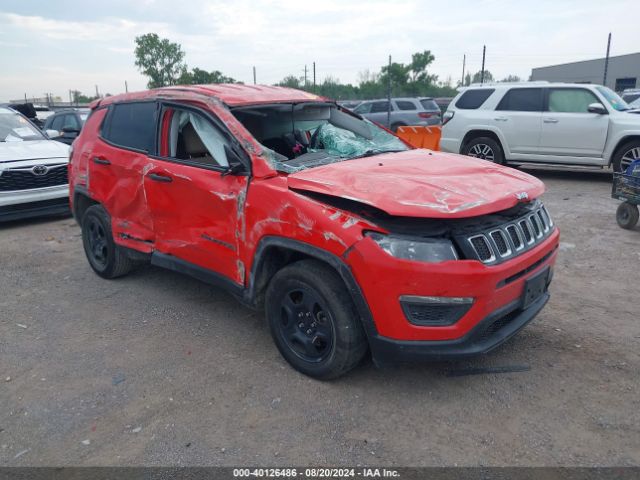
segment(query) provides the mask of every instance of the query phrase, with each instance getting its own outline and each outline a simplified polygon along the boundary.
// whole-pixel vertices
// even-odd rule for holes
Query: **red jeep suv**
[[[165,88],[110,97],[94,102],[87,123],[74,144],[69,167],[70,191],[73,213],[81,225],[84,248],[91,268],[103,278],[115,278],[146,262],[180,272],[224,288],[250,307],[264,308],[274,341],[284,358],[296,369],[315,378],[334,378],[350,370],[370,351],[375,364],[470,355],[489,351],[523,328],[545,306],[560,235],[539,198],[545,187],[538,179],[510,168],[462,156],[415,149],[381,127],[321,97],[288,88],[246,85],[212,85]]]

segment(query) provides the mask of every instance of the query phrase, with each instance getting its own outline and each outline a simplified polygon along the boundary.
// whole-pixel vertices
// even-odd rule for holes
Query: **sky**
[[[272,84],[291,74],[302,75],[306,64],[310,71],[315,60],[318,82],[329,76],[347,82],[357,82],[363,71],[377,72],[391,54],[394,61],[408,63],[412,53],[428,49],[436,56],[429,70],[443,81],[459,82],[462,72],[462,57],[466,54],[468,70],[475,72],[481,69],[483,44],[487,46],[486,67],[498,79],[514,74],[527,79],[533,67],[604,57],[608,32],[612,33],[612,56],[640,51],[637,31],[626,19],[638,19],[640,12],[640,0],[458,0],[454,1],[410,0],[305,0],[95,0],[0,0],[0,101],[42,95],[46,92],[66,98],[70,89],[94,95],[97,84],[100,94],[124,92],[126,80],[130,91],[145,89],[146,81],[134,65],[134,37],[151,31],[181,44],[189,67],[216,70],[245,83],[253,82],[252,66],[256,66],[258,83]]]

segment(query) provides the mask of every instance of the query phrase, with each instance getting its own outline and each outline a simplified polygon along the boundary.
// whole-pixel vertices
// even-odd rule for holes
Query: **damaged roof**
[[[185,94],[197,94],[216,98],[227,105],[232,106],[250,105],[264,103],[319,101],[325,100],[325,98],[303,91],[286,87],[262,85],[227,84],[211,84],[209,85],[194,85],[166,87],[138,92],[116,95],[95,101],[91,104],[91,108],[95,108],[99,105],[106,105],[123,101],[143,100],[149,98],[164,96],[173,97],[181,97]]]

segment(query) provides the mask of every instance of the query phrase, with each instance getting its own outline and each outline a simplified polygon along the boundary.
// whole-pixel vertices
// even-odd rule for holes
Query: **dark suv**
[[[43,130],[57,131],[59,135],[50,135],[51,139],[71,145],[79,134],[90,112],[85,109],[76,109],[74,110],[65,110],[57,112],[47,118],[44,124]]]
[[[559,240],[558,231],[538,197],[545,191],[542,182],[520,171],[456,155],[413,149],[389,132],[323,98],[283,87],[232,85],[165,88],[107,98],[93,103],[90,117],[74,145],[69,163],[72,212],[81,225],[84,248],[91,268],[104,279],[122,276],[139,264],[150,262],[225,288],[245,304],[264,309],[277,348],[294,368],[316,378],[333,378],[358,365],[369,349],[376,363],[477,354],[488,351],[515,334],[544,307]]]

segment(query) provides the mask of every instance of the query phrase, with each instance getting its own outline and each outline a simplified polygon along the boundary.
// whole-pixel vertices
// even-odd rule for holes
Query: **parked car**
[[[350,110],[352,110],[359,105],[363,101],[359,100],[345,100],[343,101],[338,101],[337,104],[341,106]]]
[[[640,89],[627,89],[622,92],[621,98],[626,102],[631,103],[639,99],[640,99]]]
[[[6,107],[0,107],[0,221],[51,214],[69,213],[67,170],[69,147],[49,139],[39,129],[20,113]]]
[[[276,346],[291,366],[308,375],[324,379],[336,377],[357,366],[369,349],[376,363],[473,355],[493,349],[525,326],[546,305],[560,234],[539,199],[545,188],[541,181],[525,173],[456,155],[411,148],[389,132],[323,98],[289,88],[233,84],[166,88],[115,96],[95,101],[84,129],[74,143],[70,163],[70,194],[73,212],[81,226],[84,249],[90,266],[102,278],[116,278],[142,263],[156,264],[222,287],[251,307],[264,309]],[[242,321],[238,320],[238,335],[242,335]]]
[[[588,84],[571,84],[538,82],[474,85],[463,89],[452,102],[444,116],[440,146],[443,151],[459,153],[499,163],[537,163],[596,166],[612,166],[616,172],[623,170],[635,159],[640,158],[640,115],[608,87]]]
[[[441,111],[436,102],[431,98],[391,98],[390,129],[395,132],[399,126],[412,126],[439,125],[441,122]],[[372,121],[382,125],[387,126],[387,121],[388,101],[385,99],[381,100],[372,100],[364,101],[353,110],[355,112]]]
[[[70,109],[57,112],[47,118],[44,124],[43,130],[51,130],[59,133],[53,134],[52,139],[71,145],[80,132],[89,114],[89,109]]]

